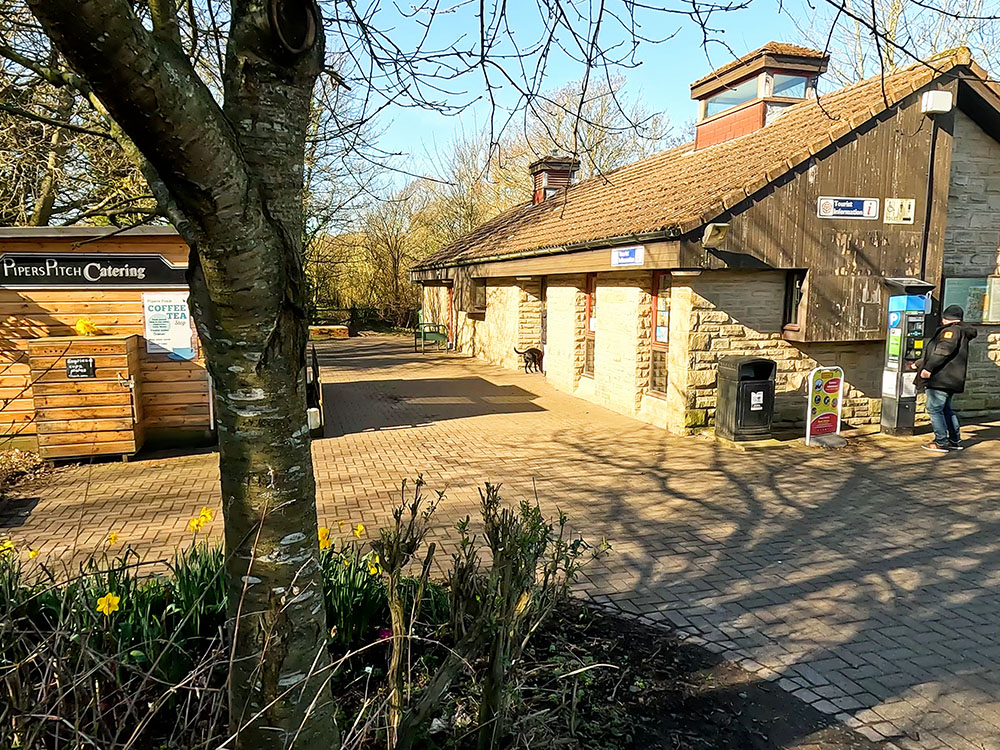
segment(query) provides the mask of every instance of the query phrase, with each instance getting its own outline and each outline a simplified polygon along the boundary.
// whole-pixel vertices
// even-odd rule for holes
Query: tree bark
[[[323,60],[322,24],[312,0],[299,0],[316,17],[314,44],[292,54],[274,37],[265,0],[234,0],[227,48],[224,107],[219,107],[172,35],[146,31],[127,0],[29,0],[30,6],[61,53],[84,79],[146,160],[146,173],[167,189],[158,199],[164,214],[185,219],[177,227],[191,248],[189,271],[191,305],[216,393],[233,659],[230,671],[231,724],[238,748],[329,748],[336,745],[330,692],[325,682],[329,665],[319,567],[315,491],[305,407],[306,286],[302,269],[302,166],[311,92]]]
[[[57,192],[58,172],[62,165],[70,144],[63,128],[51,125],[52,131],[49,143],[49,152],[46,164],[46,173],[40,185],[38,194],[28,224],[36,227],[47,226],[50,222]],[[60,90],[55,116],[57,120],[68,121],[74,104],[73,92],[65,87]]]

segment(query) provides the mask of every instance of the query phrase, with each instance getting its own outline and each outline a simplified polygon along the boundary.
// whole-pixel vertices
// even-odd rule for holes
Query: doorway
[[[546,371],[547,350],[547,277],[543,276],[540,281],[540,322],[541,326],[540,337],[541,348],[543,353],[542,358],[542,370],[544,375]]]

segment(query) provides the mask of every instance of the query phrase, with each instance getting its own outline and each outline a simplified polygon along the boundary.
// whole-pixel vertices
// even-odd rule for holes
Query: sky
[[[638,67],[618,71],[626,78],[625,94],[643,101],[650,110],[666,113],[674,126],[683,126],[693,121],[696,113],[694,103],[690,98],[689,84],[717,67],[770,41],[805,42],[786,9],[782,10],[774,0],[753,0],[747,9],[728,12],[713,19],[713,25],[725,30],[716,34],[733,52],[718,44],[709,45],[708,54],[702,44],[701,29],[687,17],[656,14],[647,20],[642,32],[649,37],[673,37],[659,44],[640,44],[636,56]],[[383,131],[378,145],[387,151],[402,155],[398,161],[406,170],[420,174],[433,174],[435,170],[435,150],[444,147],[459,133],[471,134],[483,128],[488,121],[490,107],[482,100],[458,115],[446,115],[420,108],[388,109],[379,123]],[[547,70],[545,89],[550,90],[583,77],[583,66],[563,56],[553,56]],[[457,12],[434,20],[439,38],[456,38],[469,33],[479,34],[477,29],[469,30],[470,16]],[[529,30],[538,13],[536,0],[511,0],[509,12]],[[468,99],[477,98],[476,83],[462,82]],[[499,94],[503,103],[505,94],[513,94],[501,90]]]

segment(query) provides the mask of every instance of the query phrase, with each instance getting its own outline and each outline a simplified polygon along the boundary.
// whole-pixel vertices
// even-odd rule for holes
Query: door
[[[447,287],[447,315],[448,349],[457,349],[457,343],[455,337],[454,314],[454,292],[453,285],[449,284]]]
[[[542,360],[542,364],[543,374],[545,370],[547,347],[547,277],[542,277],[540,283],[540,308],[541,306],[540,321],[541,327],[540,338],[541,348],[543,353]]]

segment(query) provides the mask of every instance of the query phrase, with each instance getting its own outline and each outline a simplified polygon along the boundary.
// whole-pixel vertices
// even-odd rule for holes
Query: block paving
[[[477,510],[481,482],[501,482],[508,501],[537,498],[547,511],[564,510],[575,529],[593,542],[607,536],[615,552],[587,567],[577,592],[604,606],[674,628],[685,638],[724,656],[890,749],[1000,750],[1000,422],[968,428],[970,446],[960,454],[938,456],[919,450],[919,439],[867,438],[836,452],[793,447],[745,452],[700,437],[681,438],[556,391],[541,376],[503,370],[454,353],[413,354],[407,338],[370,337],[321,344],[328,437],[314,442],[320,520],[328,525],[364,523],[370,534],[388,519],[402,480],[422,474],[430,489],[446,491],[437,515],[434,536],[447,550],[456,521]],[[0,507],[0,537],[39,549],[48,565],[69,564],[98,548],[111,530],[148,559],[168,558],[176,546],[190,541],[186,523],[204,504],[219,509],[217,456],[209,452],[60,468],[43,480],[20,487]]]

